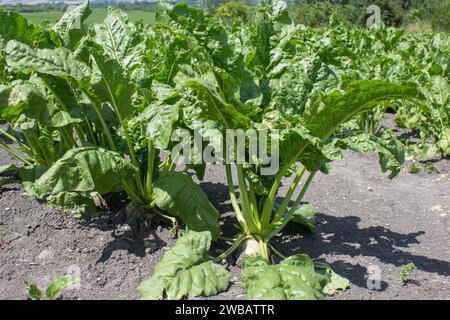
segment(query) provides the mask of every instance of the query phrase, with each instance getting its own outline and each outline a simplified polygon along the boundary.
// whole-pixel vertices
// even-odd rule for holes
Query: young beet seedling
[[[59,277],[50,283],[47,287],[43,293],[35,284],[33,284],[28,282],[24,280],[24,284],[25,284],[28,296],[32,299],[37,300],[42,300],[46,298],[48,300],[54,300],[61,291],[69,287],[77,282],[79,280],[75,276],[69,275],[64,275]]]

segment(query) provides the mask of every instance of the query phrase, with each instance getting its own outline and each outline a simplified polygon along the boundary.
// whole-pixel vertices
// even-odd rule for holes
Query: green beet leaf
[[[383,102],[392,100],[398,98],[420,98],[421,96],[415,84],[411,83],[394,84],[386,81],[369,80],[355,82],[346,89],[344,93],[336,90],[326,95],[322,100],[323,104],[319,109],[312,111],[311,115],[305,118],[305,127],[310,131],[312,135],[325,140],[336,130],[338,126],[348,121],[357,114],[371,109]]]
[[[159,178],[154,182],[153,189],[156,199],[156,205],[160,208],[180,218],[186,225],[189,230],[198,231],[210,230],[213,240],[218,238],[220,231],[218,222],[219,214],[217,210],[209,201],[206,195],[202,190],[192,179],[187,173],[181,172],[176,172]]]
[[[75,276],[71,275],[64,275],[59,277],[50,284],[47,288],[45,293],[47,298],[50,300],[54,300],[59,293],[63,290],[77,282],[77,278]]]
[[[35,49],[30,46],[14,40],[8,42],[6,49],[6,61],[9,66],[23,73],[28,74],[37,72],[67,79],[74,79],[78,81],[82,81],[89,77],[91,72],[90,68],[84,63],[75,59],[74,55],[69,50],[64,48],[48,49]]]
[[[187,231],[183,236],[179,238],[174,246],[168,251],[164,255],[162,259],[155,267],[153,275],[141,283],[138,290],[142,298],[150,300],[161,299],[166,295],[168,299],[180,299],[184,297],[209,296],[214,295],[226,289],[229,283],[229,273],[225,268],[208,260],[208,253],[211,243],[211,234],[207,231],[203,232]]]
[[[209,120],[218,121],[226,128],[244,128],[251,122],[246,116],[242,114],[232,105],[226,102],[220,95],[212,84],[202,79],[191,79],[185,82],[185,87],[192,89],[196,94],[199,101],[204,103],[200,103],[191,107],[196,112],[192,112],[188,115],[202,121]]]
[[[2,38],[6,41],[15,40],[22,42],[29,45],[32,45],[38,48],[48,48],[59,44],[59,40],[57,36],[53,31],[44,29],[43,27],[33,24],[22,15],[16,12],[0,9],[0,38]]]
[[[291,221],[301,225],[311,232],[311,233],[315,233],[317,231],[317,227],[315,219],[316,219],[317,212],[317,208],[312,205],[308,204],[300,207],[295,210],[292,215]]]
[[[170,141],[173,130],[174,123],[178,120],[179,114],[179,107],[175,104],[163,104],[156,103],[149,106],[135,119],[146,127],[146,134],[152,141],[157,148],[162,149],[166,149]]]
[[[97,68],[94,69],[93,78],[91,79],[94,91],[103,101],[107,101],[110,103],[119,119],[124,120],[132,116],[134,111],[132,104],[132,96],[134,91],[133,84],[126,74],[124,70],[117,60],[108,58],[96,52],[92,54]]]
[[[107,16],[102,23],[93,25],[95,33],[94,36],[95,42],[102,47],[108,57],[109,58],[114,60],[125,70],[129,72],[141,64],[142,57],[143,41],[141,34],[136,25],[129,22],[126,13],[111,7]]]
[[[24,281],[25,287],[26,285],[26,290],[29,297],[36,300],[41,300],[42,298],[42,293],[39,289],[36,284],[33,284],[26,281]]]
[[[310,257],[304,254],[298,254],[285,259],[277,265],[270,265],[268,261],[260,257],[246,257],[244,261],[244,268],[241,275],[247,297],[250,299],[260,300],[264,299],[279,300],[319,300],[324,298],[325,294],[331,294],[340,289],[342,290],[347,288],[349,284],[347,280],[337,275],[328,267],[324,264],[316,265]]]
[[[54,205],[61,206],[65,209],[80,208],[86,209],[92,207],[92,202],[89,196],[91,192],[96,192],[102,194],[118,191],[122,189],[122,181],[132,176],[136,171],[135,167],[117,153],[100,148],[95,147],[73,148],[65,154],[51,167],[35,181],[30,191],[38,197],[48,196],[49,203]]]
[[[60,35],[66,47],[73,49],[75,49],[81,39],[85,34],[85,28],[83,25],[83,23],[92,12],[89,6],[89,1],[85,1],[85,2],[71,10],[66,11],[64,15],[60,19],[53,27],[53,30]]]

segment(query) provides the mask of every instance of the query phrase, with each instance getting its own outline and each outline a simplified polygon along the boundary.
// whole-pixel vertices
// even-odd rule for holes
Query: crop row
[[[318,299],[348,286],[349,282],[334,272],[328,265],[314,261],[305,254],[283,257],[270,241],[291,221],[315,232],[315,207],[300,205],[317,172],[329,173],[331,161],[343,158],[342,149],[378,153],[381,168],[392,178],[399,173],[406,154],[422,161],[450,151],[448,63],[448,35],[410,34],[394,29],[367,30],[349,27],[336,21],[326,30],[308,28],[292,23],[285,2],[274,0],[260,5],[251,23],[226,26],[216,17],[183,3],[159,5],[154,26],[130,22],[125,13],[112,8],[104,21],[88,28],[82,23],[90,13],[88,1],[67,13],[53,26],[35,26],[17,13],[0,10],[0,120],[5,124],[0,131],[14,145],[1,140],[0,146],[23,163],[1,167],[0,172],[18,171],[22,185],[29,194],[46,201],[49,205],[80,214],[96,211],[96,200],[107,194],[124,191],[135,206],[168,219],[176,230],[178,218],[187,229],[154,269],[154,274],[139,286],[142,298],[157,299],[215,295],[229,286],[229,273],[219,262],[243,246],[245,250],[242,278],[247,297],[253,299]],[[265,141],[271,154],[277,154],[277,170],[264,174],[267,163],[258,157],[235,163],[225,162],[228,191],[239,228],[232,239],[223,239],[219,225],[219,213],[192,177],[193,172],[201,181],[205,174],[206,160],[196,161],[197,153],[182,154],[173,138],[175,132],[198,134],[216,151],[229,130],[278,132]],[[397,140],[393,132],[380,124],[387,108],[397,111],[397,124],[418,130],[420,137],[418,144]],[[256,141],[245,142],[232,153],[233,160],[247,159],[253,145],[262,143],[262,136],[256,135]],[[211,241],[226,240],[230,247],[216,258],[209,257]],[[284,177],[293,177],[285,197],[279,204],[275,199]],[[191,161],[181,170],[176,165],[181,156]],[[270,264],[271,253],[283,258],[279,264]],[[11,181],[2,176],[2,184]]]

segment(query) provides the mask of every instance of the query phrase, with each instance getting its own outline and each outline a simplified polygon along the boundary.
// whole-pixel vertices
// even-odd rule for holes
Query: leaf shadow
[[[420,244],[419,238],[426,232],[420,231],[405,234],[393,231],[383,226],[358,227],[361,217],[353,216],[338,217],[324,213],[319,213],[317,218],[318,222],[318,233],[314,235],[309,234],[293,223],[289,223],[285,230],[285,234],[275,239],[274,243],[284,255],[291,255],[297,253],[306,253],[315,258],[331,255],[347,255],[351,257],[374,257],[384,264],[389,264],[399,267],[408,262],[413,262],[419,270],[446,276],[450,276],[450,262],[412,253],[404,250],[415,244]],[[357,286],[366,287],[367,268],[359,264],[355,265],[341,260],[329,264],[339,273],[347,277]]]
[[[164,247],[167,243],[160,238],[156,230],[156,226],[160,226],[169,228],[170,225],[158,217],[154,217],[154,220],[148,219],[142,219],[146,221],[129,221],[125,212],[125,207],[108,214],[104,214],[98,217],[88,217],[80,222],[85,226],[91,228],[96,228],[102,231],[111,232],[112,240],[103,249],[96,263],[102,263],[108,261],[115,251],[124,250],[138,257],[143,257],[148,254],[149,245],[146,242],[150,240],[152,243],[151,251],[154,252]]]
[[[404,250],[415,244],[420,244],[420,238],[426,231],[421,231],[410,233],[402,233],[391,230],[383,226],[360,227],[358,224],[362,221],[360,217],[352,215],[340,217],[321,212],[317,214],[318,228],[318,234],[312,235],[294,223],[289,223],[284,230],[281,237],[276,237],[272,242],[283,255],[288,256],[298,253],[305,253],[316,259],[321,260],[327,255],[359,257],[372,257],[378,259],[381,264],[389,264],[399,267],[410,261],[414,263],[419,270],[446,276],[450,276],[450,262],[428,257],[426,255],[414,254]],[[237,222],[232,214],[233,210],[228,198],[228,190],[226,184],[213,182],[203,182],[201,185],[211,201],[219,210],[222,214],[221,221],[223,225],[224,234],[232,234],[236,232],[232,226]],[[331,263],[326,261],[338,273],[350,279],[353,284],[359,287],[367,288],[367,267],[358,263],[354,264],[343,260],[337,260]],[[387,282],[381,281],[380,291],[386,290],[388,286]],[[278,196],[277,201],[281,202],[283,198]]]

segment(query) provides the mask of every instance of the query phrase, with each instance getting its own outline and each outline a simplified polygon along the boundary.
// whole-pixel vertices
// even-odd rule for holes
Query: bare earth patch
[[[421,172],[418,176],[404,172],[391,181],[381,172],[375,155],[363,155],[349,152],[346,159],[336,162],[334,171],[326,178],[318,174],[305,200],[319,208],[318,233],[313,236],[293,225],[288,226],[284,235],[276,240],[275,246],[286,255],[303,252],[330,264],[335,271],[348,278],[353,285],[350,289],[336,295],[330,299],[448,299],[450,295],[450,254],[449,248],[450,225],[450,161],[445,159],[436,162],[442,173]],[[175,240],[169,233],[170,225],[134,229],[127,226],[122,205],[100,217],[81,220],[54,209],[28,196],[17,183],[4,187],[0,200],[0,299],[26,299],[23,279],[44,286],[58,276],[70,270],[79,270],[81,285],[79,289],[63,291],[61,299],[138,299],[136,289],[141,281],[152,273],[152,268],[161,258],[164,250],[172,246]],[[202,187],[222,214],[225,232],[231,235],[233,221],[227,197],[224,172],[221,167],[210,166]],[[217,299],[245,299],[240,283],[240,271],[233,258],[229,262],[232,283],[228,291],[212,298]],[[401,267],[412,261],[418,268],[404,286],[399,281]],[[367,289],[368,269],[380,272],[380,290]],[[0,165],[11,163],[9,156],[0,152]]]

